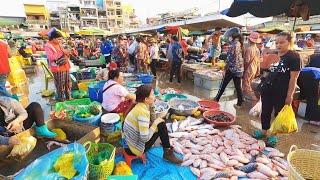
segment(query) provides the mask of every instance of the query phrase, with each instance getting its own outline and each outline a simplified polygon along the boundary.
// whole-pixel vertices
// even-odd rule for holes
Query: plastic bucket
[[[120,118],[119,114],[115,113],[107,113],[109,114],[104,114],[101,118],[101,125],[100,123],[101,133],[104,135],[112,134],[116,132],[120,127],[121,125]]]
[[[96,84],[93,84],[88,86],[88,91],[89,97],[91,101],[96,101],[102,103],[103,97],[103,93],[102,95],[104,85],[105,83],[105,81],[101,81]]]

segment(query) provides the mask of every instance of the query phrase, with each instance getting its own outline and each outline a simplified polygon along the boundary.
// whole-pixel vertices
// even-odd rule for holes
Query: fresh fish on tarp
[[[237,169],[241,171],[242,171],[246,173],[250,173],[256,170],[256,169],[258,165],[255,163],[250,163],[246,165],[239,168]]]
[[[177,120],[174,120],[172,124],[172,132],[176,132],[178,130],[179,124]]]
[[[227,173],[223,172],[217,172],[215,176],[214,175],[214,179],[221,178],[229,178],[231,175]]]
[[[190,169],[195,176],[200,177],[201,172],[200,171],[199,169],[192,167],[190,167]]]
[[[171,137],[178,138],[185,136],[186,136],[190,133],[184,132],[172,132],[174,133],[169,133],[170,138]]]
[[[179,121],[177,126],[173,125],[176,121],[172,123],[170,127],[177,131],[169,134],[171,143],[175,151],[184,155],[183,161],[182,165],[190,167],[195,175],[200,179],[218,179],[229,178],[245,177],[245,175],[250,174],[249,178],[256,179],[267,178],[271,179],[275,177],[280,178],[288,176],[288,164],[284,159],[280,158],[283,154],[278,150],[273,148],[265,147],[265,143],[263,141],[259,141],[253,138],[248,134],[244,132],[237,126],[221,130],[215,128],[211,125],[203,124],[202,119],[196,119],[192,117],[189,117],[185,120]]]
[[[216,176],[216,172],[213,170],[211,171],[207,171],[203,173],[200,174],[202,174],[200,178],[202,180],[210,180],[214,178]]]
[[[262,173],[267,176],[271,178],[274,178],[278,176],[278,173],[272,170],[272,169],[265,165],[261,163],[257,163],[258,167],[257,165],[257,171]]]
[[[173,132],[172,129],[172,123],[166,123],[166,128],[167,126],[168,133],[172,133]]]
[[[247,174],[247,175],[249,178],[256,179],[271,179],[269,177],[260,172],[256,171],[252,172]]]

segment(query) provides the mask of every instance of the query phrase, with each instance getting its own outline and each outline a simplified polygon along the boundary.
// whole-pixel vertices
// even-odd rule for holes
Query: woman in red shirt
[[[10,73],[9,60],[8,60],[10,56],[10,49],[9,45],[5,42],[1,40],[0,41],[0,91],[4,94],[8,96],[10,96],[10,95],[6,90],[5,86],[8,74]]]
[[[55,29],[54,29],[49,32],[49,41],[45,44],[45,49],[47,56],[50,69],[52,72],[54,77],[54,81],[57,93],[57,99],[58,101],[69,100],[71,99],[71,90],[69,73],[70,65],[69,63],[70,53],[68,50],[63,49],[61,44],[59,43],[62,39],[62,34],[60,33]]]

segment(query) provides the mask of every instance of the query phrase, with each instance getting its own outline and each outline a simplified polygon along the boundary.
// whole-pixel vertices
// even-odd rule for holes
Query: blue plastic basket
[[[97,126],[99,126],[101,119],[102,113],[101,111],[98,115],[88,118],[80,118],[75,115],[73,115],[73,120],[79,122],[83,123],[87,123]]]
[[[149,84],[152,83],[153,79],[153,76],[148,74],[141,74],[137,75],[138,79],[143,83],[145,84]]]

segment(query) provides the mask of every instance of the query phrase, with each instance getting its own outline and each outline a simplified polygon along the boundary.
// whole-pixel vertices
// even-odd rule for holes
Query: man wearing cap
[[[257,99],[254,95],[251,85],[251,83],[255,77],[260,74],[260,52],[257,46],[258,43],[261,43],[261,38],[259,37],[259,33],[255,32],[252,32],[249,36],[249,47],[245,50],[244,57],[244,70],[243,85],[244,97],[250,100],[255,100]]]

